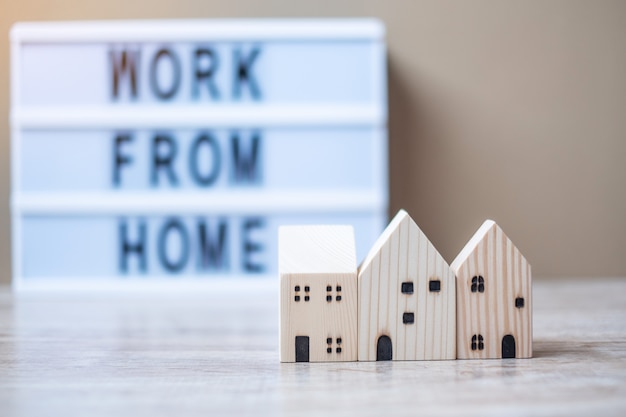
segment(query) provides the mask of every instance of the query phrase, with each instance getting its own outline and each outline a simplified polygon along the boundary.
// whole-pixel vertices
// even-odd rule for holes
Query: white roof
[[[356,253],[353,227],[341,225],[316,225],[314,226],[280,226],[279,231],[279,270],[280,274],[289,273],[349,273],[356,272]]]

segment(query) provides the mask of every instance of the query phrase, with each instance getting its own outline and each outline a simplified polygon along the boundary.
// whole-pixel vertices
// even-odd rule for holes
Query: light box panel
[[[133,286],[182,286],[189,282],[273,281],[276,275],[276,230],[280,224],[352,224],[356,230],[358,255],[363,257],[387,221],[387,92],[384,26],[374,19],[122,21],[100,22],[44,22],[15,24],[11,32],[12,231],[14,286],[19,289],[126,288]],[[121,232],[145,234],[145,269],[131,252],[127,269],[120,269]],[[229,258],[218,266],[213,265],[216,251]],[[245,268],[245,260],[249,257],[263,268]],[[225,240],[216,247],[221,229]]]

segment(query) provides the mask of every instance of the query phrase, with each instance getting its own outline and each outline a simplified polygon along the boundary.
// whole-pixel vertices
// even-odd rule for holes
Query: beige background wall
[[[10,281],[9,165],[9,28],[15,21],[44,20],[148,18],[377,16],[387,24],[389,61],[391,211],[405,207],[450,263],[484,218],[496,219],[533,265],[535,276],[588,276],[597,275],[626,276],[626,1],[377,1],[211,0],[139,1],[117,0],[0,0],[0,282]]]

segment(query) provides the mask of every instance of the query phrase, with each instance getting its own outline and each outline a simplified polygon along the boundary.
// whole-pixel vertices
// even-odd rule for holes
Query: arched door
[[[384,335],[379,337],[377,344],[377,354],[376,361],[388,361],[392,360],[392,341],[388,336]]]
[[[515,340],[514,336],[510,335],[505,335],[502,340],[502,358],[515,358],[516,356],[516,347]]]

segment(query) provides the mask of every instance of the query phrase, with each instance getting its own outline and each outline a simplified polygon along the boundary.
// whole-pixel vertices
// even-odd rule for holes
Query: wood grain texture
[[[531,267],[524,257],[502,230],[495,222],[488,220],[478,230],[451,265],[457,276],[457,359],[482,359],[507,357],[507,352],[517,358],[532,358],[532,290]],[[515,346],[511,352],[513,340]]]
[[[356,253],[353,228],[349,226],[284,226],[279,229],[280,320],[280,362],[300,361],[296,355],[297,337],[308,337],[306,343],[307,361],[316,362],[357,361],[357,282]]]
[[[253,284],[227,292],[188,292],[149,294],[94,293],[13,295],[7,287],[0,287],[0,417],[82,416],[97,417],[236,416],[296,415],[303,416],[412,416],[419,415],[438,416],[582,416],[623,417],[626,413],[626,279],[534,279],[534,358],[527,360],[488,360],[360,362],[300,364],[278,363],[278,280],[264,287]]]
[[[451,269],[417,225],[405,211],[401,210],[389,224],[359,268],[359,361],[373,361],[377,359],[378,345],[380,336],[387,336],[392,340],[392,360],[423,360],[456,359],[456,331],[455,276]],[[403,318],[405,313],[413,313],[415,322],[405,324]],[[411,293],[402,293],[402,282],[413,286]],[[439,291],[430,291],[430,281],[439,281]]]

